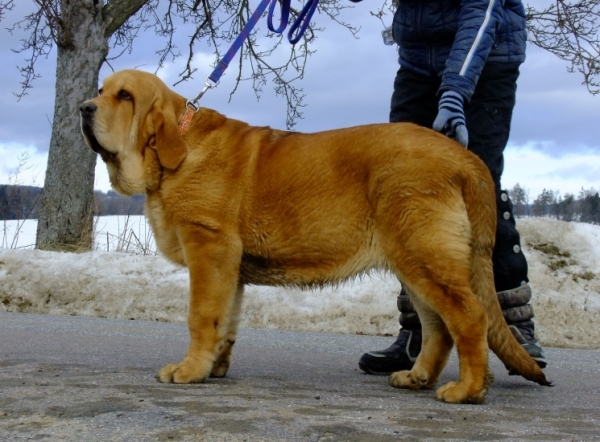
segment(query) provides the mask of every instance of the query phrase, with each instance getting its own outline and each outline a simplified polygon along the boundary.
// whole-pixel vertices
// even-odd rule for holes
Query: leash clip
[[[186,110],[184,114],[183,118],[178,127],[179,129],[179,133],[183,134],[186,130],[193,117],[198,111],[200,107],[198,104],[198,102],[201,98],[208,90],[217,86],[218,82],[214,82],[208,78],[207,78],[205,82],[205,86],[199,94],[193,99],[187,100],[186,105]]]
[[[207,91],[215,87],[220,83],[218,82],[214,82],[208,78],[205,81],[205,85],[204,87],[198,95],[193,99],[187,101],[186,103],[186,107],[191,107],[194,109],[194,113],[198,111],[199,107],[198,102]]]

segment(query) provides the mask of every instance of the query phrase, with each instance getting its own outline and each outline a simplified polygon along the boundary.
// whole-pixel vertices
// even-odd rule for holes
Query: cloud
[[[24,185],[43,186],[46,163],[46,155],[38,151],[35,146],[16,143],[0,144],[0,157],[2,160],[0,163],[0,184]]]
[[[505,152],[505,168],[501,184],[506,188],[511,188],[518,183],[523,187],[530,190],[530,196],[532,200],[545,189],[558,191],[563,195],[567,193],[577,195],[582,188],[600,190],[600,154],[596,152],[580,153],[568,153],[557,156],[553,150],[550,154],[536,146],[530,145],[520,146],[510,145]]]
[[[0,32],[0,51],[3,67],[0,85],[0,100],[3,104],[0,108],[0,143],[32,146],[40,152],[46,152],[49,145],[54,108],[56,54],[54,50],[47,58],[40,58],[36,67],[36,73],[42,76],[33,82],[33,88],[27,91],[27,95],[19,100],[15,95],[22,92],[20,83],[24,80],[18,68],[26,64],[25,59],[28,54],[12,52],[20,47],[19,40],[26,35],[17,29],[11,34],[3,28]],[[16,16],[14,12],[2,23],[9,27],[11,23],[10,19]]]
[[[567,72],[567,64],[547,52],[529,44],[526,61],[521,68],[521,75],[518,82],[517,103],[514,111],[511,135],[511,142],[518,144],[523,144],[535,142],[547,152],[558,157],[567,152],[584,152],[592,150],[600,154],[600,139],[597,128],[597,117],[600,97],[591,95],[581,83],[582,79],[580,74]]]

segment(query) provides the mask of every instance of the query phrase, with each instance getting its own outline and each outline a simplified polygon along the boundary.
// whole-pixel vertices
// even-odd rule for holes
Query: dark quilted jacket
[[[451,90],[461,93],[466,100],[470,99],[486,60],[495,62],[518,63],[524,62],[527,36],[525,13],[523,5],[520,0],[441,0],[399,0],[393,23],[393,33],[395,42],[399,45],[399,62],[401,66],[426,75],[439,75],[442,79],[440,91]]]

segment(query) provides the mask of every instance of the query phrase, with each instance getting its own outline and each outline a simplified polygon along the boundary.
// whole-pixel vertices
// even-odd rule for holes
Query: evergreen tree
[[[510,197],[513,203],[513,212],[516,217],[529,216],[529,192],[525,189],[521,187],[518,182],[512,189],[508,191]]]
[[[581,217],[581,221],[594,224],[600,224],[600,195],[592,189],[588,190],[590,191],[585,191],[582,200]]]
[[[576,220],[576,209],[575,198],[573,194],[567,193],[561,201],[560,206],[561,219],[565,221],[571,222]]]
[[[544,188],[541,194],[537,196],[533,203],[533,215],[540,217],[547,216],[550,212],[551,205],[555,199],[553,190],[548,190]]]

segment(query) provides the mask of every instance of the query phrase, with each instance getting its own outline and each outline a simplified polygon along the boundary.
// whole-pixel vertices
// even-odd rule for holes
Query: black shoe
[[[536,362],[542,369],[546,367],[547,363],[544,352],[534,332],[534,328],[533,321],[526,321],[518,322],[509,325],[509,328],[519,343]],[[516,374],[509,370],[509,374]]]
[[[367,373],[377,375],[388,375],[395,372],[403,370],[410,370],[414,364],[421,348],[422,336],[421,330],[409,330],[401,329],[396,341],[387,349],[380,351],[374,351],[363,354],[358,363],[360,369]]]

